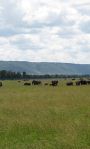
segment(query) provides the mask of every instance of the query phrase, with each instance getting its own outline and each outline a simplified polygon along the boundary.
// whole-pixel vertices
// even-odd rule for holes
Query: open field
[[[23,86],[23,82],[19,83],[16,81],[5,81],[4,80],[3,85],[0,89],[0,149],[90,149],[90,85],[84,86],[66,86],[62,81],[59,86],[56,87],[40,85],[41,86]]]

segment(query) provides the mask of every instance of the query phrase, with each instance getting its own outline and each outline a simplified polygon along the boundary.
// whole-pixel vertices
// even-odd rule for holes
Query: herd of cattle
[[[24,85],[41,85],[42,83],[42,81],[34,80],[30,83],[26,82],[25,81]],[[45,86],[49,85],[52,86],[57,86],[59,82],[58,80],[53,80],[53,82],[52,80],[50,84],[48,83],[44,83]]]
[[[76,86],[85,85],[90,85],[90,80],[80,80],[75,82]],[[74,82],[70,81],[72,82],[67,82],[66,85],[69,86],[73,86],[74,84]]]
[[[76,86],[85,85],[90,85],[90,80],[85,80],[81,79],[83,80],[74,81],[76,82],[70,81],[65,84],[68,86],[74,86],[72,85],[76,84]],[[33,80],[31,83],[25,82],[24,85],[41,85],[42,83],[42,82],[37,80]],[[58,80],[52,80],[51,83],[47,83],[49,82],[44,83],[45,86],[49,85],[52,86],[56,86],[60,83],[59,82]]]
[[[74,81],[70,81],[66,82],[67,87],[68,86],[70,86],[77,85],[75,86],[86,85],[90,85],[90,80],[80,79],[82,80]],[[30,83],[31,82],[27,82],[27,80],[23,80],[26,82],[24,82],[24,86],[38,85],[42,85],[42,81],[38,80],[34,80]],[[49,85],[50,86],[56,86],[60,83],[59,82],[58,80],[52,80],[49,84],[48,82],[44,83],[45,86]],[[0,81],[0,87],[4,86],[3,85],[2,81],[1,83]],[[22,82],[20,81],[19,81],[17,82]]]

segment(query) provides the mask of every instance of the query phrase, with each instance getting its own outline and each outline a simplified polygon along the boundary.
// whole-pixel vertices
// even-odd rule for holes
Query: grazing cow
[[[58,80],[55,80],[51,81],[50,87],[51,86],[57,86],[58,84]]]
[[[90,80],[89,81],[88,79],[87,84],[90,85]]]
[[[32,83],[32,85],[41,85],[43,83],[41,81],[33,80]]]
[[[23,84],[26,86],[30,86],[32,84],[27,82]]]
[[[2,82],[0,82],[0,87],[2,87]]]
[[[85,80],[80,80],[82,86],[83,85],[87,85],[87,81]]]
[[[69,86],[73,86],[73,82],[67,82],[66,85]]]
[[[90,82],[89,82],[85,80],[79,80],[81,81],[77,81],[76,84],[77,86],[82,85],[86,85],[90,83]]]

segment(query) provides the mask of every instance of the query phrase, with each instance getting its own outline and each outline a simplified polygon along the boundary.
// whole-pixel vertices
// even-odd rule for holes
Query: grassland
[[[75,86],[69,87],[64,85],[64,82],[61,82],[58,87],[44,86],[23,86],[23,82],[19,83],[16,81],[4,81],[3,83],[3,87],[0,88],[0,149],[90,149],[90,85],[86,86]]]

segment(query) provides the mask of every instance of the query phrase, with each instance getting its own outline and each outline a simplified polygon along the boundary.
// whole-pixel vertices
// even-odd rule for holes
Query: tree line
[[[53,74],[52,76],[52,74],[38,75],[28,74],[25,72],[20,73],[22,72],[14,72],[5,70],[1,70],[0,73],[0,79],[3,80],[7,79],[10,80],[8,79],[13,80],[17,79],[15,80],[20,79],[47,79],[52,78],[50,79],[59,78],[65,78],[63,79],[70,78],[80,78],[85,77],[89,78],[90,76],[90,74],[84,75],[67,75],[59,74],[61,75],[57,74]]]

